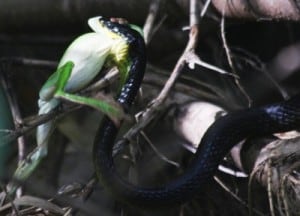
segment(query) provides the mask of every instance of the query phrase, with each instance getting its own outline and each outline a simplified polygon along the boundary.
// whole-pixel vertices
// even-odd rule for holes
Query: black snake
[[[172,205],[185,202],[193,198],[212,178],[215,173],[220,162],[232,147],[244,138],[255,135],[261,135],[287,131],[300,127],[300,94],[288,100],[280,103],[258,108],[251,108],[232,113],[218,119],[206,132],[191,164],[184,174],[173,181],[160,187],[151,188],[147,188],[136,186],[128,182],[119,176],[114,165],[112,154],[113,145],[119,129],[106,117],[98,130],[94,145],[94,163],[98,178],[105,188],[111,191],[115,198],[124,202],[141,207],[156,207]],[[125,109],[129,108],[135,97],[141,84],[145,68],[146,60],[145,44],[143,39],[140,34],[124,25],[107,21],[106,24],[109,29],[123,36],[130,46],[129,55],[132,64],[129,71],[129,75],[118,99]]]

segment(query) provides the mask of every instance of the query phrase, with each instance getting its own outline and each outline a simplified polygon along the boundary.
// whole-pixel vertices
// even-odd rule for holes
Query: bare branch
[[[143,28],[144,36],[144,37],[146,44],[148,44],[153,34],[153,28],[154,22],[157,16],[161,2],[163,1],[159,0],[153,0],[149,8],[149,13],[146,20]]]
[[[232,192],[230,188],[228,188],[228,187],[224,182],[223,183],[221,179],[215,176],[214,175],[214,180],[228,193],[236,200],[242,205],[248,208],[249,208],[252,206],[249,207],[249,205],[237,195],[233,192]],[[253,210],[257,215],[261,216],[265,215],[263,213],[256,209],[253,209]]]
[[[221,36],[223,44],[226,54],[227,60],[231,68],[233,74],[237,75],[237,72],[232,61],[232,58],[230,49],[227,43],[226,37],[225,34],[225,21],[224,10],[222,11],[221,28]],[[252,103],[252,101],[250,97],[247,93],[243,87],[240,83],[239,79],[235,77],[234,78],[235,83],[240,91],[245,97],[248,103],[249,108],[250,107]]]
[[[10,81],[7,80],[6,77],[2,77],[1,82],[6,94],[7,94],[7,97],[11,112],[14,120],[15,128],[19,128],[24,123],[23,120],[19,107],[18,100],[17,102],[16,96],[12,88]],[[21,162],[25,157],[25,152],[26,148],[24,135],[17,138],[18,146],[18,162]],[[20,197],[22,193],[22,188],[19,188],[17,191],[17,197]],[[8,67],[11,65],[10,64],[6,66]]]
[[[176,167],[177,168],[181,167],[180,166],[180,164],[174,161],[173,161],[166,156],[158,150],[154,144],[152,142],[148,136],[142,131],[141,130],[141,134],[146,141],[152,149],[158,156],[159,158],[167,163],[168,163]]]
[[[162,108],[163,104],[174,85],[177,79],[180,75],[183,68],[188,60],[186,55],[190,52],[194,52],[197,43],[198,35],[198,26],[194,23],[198,23],[198,19],[197,12],[195,12],[196,8],[197,1],[192,0],[191,5],[190,24],[194,24],[191,27],[190,31],[189,40],[183,53],[179,59],[169,78],[165,84],[159,95],[153,100],[143,112],[141,112],[140,118],[138,123],[131,128],[123,137],[123,139],[116,144],[115,152],[122,148],[123,144],[125,144],[127,140],[132,140],[135,135],[144,128],[155,118],[158,113],[158,111]]]

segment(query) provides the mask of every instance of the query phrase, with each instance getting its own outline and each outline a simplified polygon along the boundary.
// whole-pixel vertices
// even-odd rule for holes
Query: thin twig
[[[261,61],[258,57],[247,51],[243,49],[236,47],[234,48],[238,53],[239,54],[235,53],[233,54],[234,58],[239,58],[246,62],[246,63],[251,65],[251,66],[257,70],[262,72],[269,81],[273,84],[280,94],[281,94],[282,98],[286,100],[290,98],[290,96],[288,92],[283,88],[279,82],[272,77],[269,72],[265,65],[265,63]]]
[[[166,20],[168,16],[166,15],[164,15],[158,22],[154,27],[153,25],[153,29],[150,36],[149,37],[148,42],[145,44],[149,44],[149,43],[155,34],[161,27],[162,25]]]
[[[23,122],[17,100],[11,85],[6,76],[8,72],[11,68],[11,62],[7,61],[1,61],[2,65],[1,82],[2,86],[6,95],[7,100],[11,111],[13,120],[15,127],[15,128],[19,128],[23,123]],[[25,140],[23,136],[20,136],[17,141],[18,145],[18,160],[19,164],[24,158],[25,154]],[[17,197],[20,197],[22,194],[22,189],[21,187],[17,189]]]
[[[294,197],[288,194],[288,190],[287,185],[290,181],[291,184],[291,180],[289,178],[291,177],[291,173],[295,170],[299,168],[300,164],[300,162],[296,162],[295,164],[291,165],[288,169],[285,174],[284,173],[280,179],[280,186],[279,191],[282,201],[284,209],[285,214],[284,215],[282,211],[282,215],[291,216],[293,213],[291,208],[290,207],[288,198],[292,199],[296,199]],[[279,209],[281,210],[281,208]]]
[[[180,168],[180,164],[167,158],[165,155],[158,150],[148,137],[142,130],[141,132],[140,132],[143,137],[153,150],[159,157],[162,160],[176,167],[176,168]]]
[[[9,106],[11,111],[15,126],[15,128],[19,128],[19,126],[23,124],[23,119],[22,119],[18,104],[14,93],[11,85],[9,80],[8,82],[8,80],[6,75],[11,68],[10,67],[10,63],[8,62],[5,63],[1,62],[4,66],[5,69],[3,69],[3,65],[1,65],[2,67],[1,69],[3,70],[1,74],[1,84],[3,88],[7,98]],[[19,142],[19,161],[21,161],[23,159],[25,150],[24,141],[22,137],[19,137],[18,144]]]
[[[177,82],[174,87],[174,90],[188,95],[197,98],[201,98],[204,100],[208,100],[218,102],[225,105],[228,105],[228,100],[224,94],[224,92],[219,86],[211,84],[200,79],[195,79],[183,74],[179,78],[184,82]],[[163,86],[166,81],[167,77],[169,77],[169,73],[165,70],[150,64],[147,64],[147,72],[145,75],[143,82],[145,84],[153,85],[158,87]],[[242,107],[235,103],[231,103],[230,106],[231,109],[241,109]],[[187,80],[188,84],[183,83]]]
[[[188,61],[187,55],[191,52],[194,52],[195,48],[197,44],[198,36],[198,18],[196,10],[197,6],[197,0],[191,0],[190,11],[191,11],[190,16],[190,24],[191,28],[190,29],[189,40],[184,51],[179,59],[176,64],[169,78],[165,84],[159,95],[154,99],[142,113],[139,120],[137,124],[136,124],[124,135],[122,140],[121,140],[116,144],[117,148],[118,148],[127,142],[127,140],[131,140],[135,135],[149,124],[156,116],[158,112],[161,108],[166,99],[174,85],[177,79],[181,74],[183,68]]]
[[[174,85],[174,89],[176,92],[180,92],[189,96],[197,98],[201,98],[214,101],[218,101],[223,100],[224,102],[226,101],[224,96],[218,96],[220,95],[213,93],[208,92],[210,91],[204,91],[207,90],[207,89],[199,87],[199,88],[184,84],[179,82]],[[146,75],[144,78],[143,84],[147,84],[152,86],[163,87],[165,83],[165,78],[163,77],[155,76],[152,74],[148,74],[150,75]]]
[[[275,216],[274,201],[273,202],[272,187],[272,170],[271,166],[272,160],[272,155],[270,155],[270,157],[267,162],[267,191],[269,204],[271,216]],[[272,152],[273,154],[273,151]]]
[[[225,51],[228,63],[231,68],[233,74],[237,75],[237,72],[232,61],[232,58],[230,49],[227,43],[227,42],[225,34],[225,17],[224,13],[225,7],[223,10],[221,22],[221,36]],[[250,107],[252,103],[252,101],[248,94],[247,94],[245,90],[240,83],[239,79],[235,78],[234,80],[238,88],[244,96],[246,99],[248,103],[249,108]]]
[[[96,92],[108,86],[113,82],[116,81],[119,76],[119,73],[116,67],[114,67],[111,69],[106,73],[105,73],[104,77],[90,86],[83,90],[82,91],[83,94],[87,94],[91,92]]]
[[[208,8],[211,3],[211,0],[207,0],[203,6],[201,11],[200,16],[201,18],[205,16],[204,15],[206,14]]]
[[[2,83],[3,88],[5,89],[5,93],[7,94],[7,97],[11,112],[12,112],[12,116],[14,120],[15,128],[20,128],[20,126],[24,124],[21,114],[17,100],[11,85],[11,82],[9,81],[5,78],[3,78]],[[25,152],[26,148],[25,140],[24,136],[20,136],[17,140],[18,146],[18,161],[19,163],[24,160],[25,156]],[[17,197],[21,197],[22,193],[22,188],[18,188],[17,193]],[[6,69],[10,70],[10,63],[7,68]]]
[[[11,132],[7,135],[3,138],[9,142],[13,141],[20,137],[29,132],[38,126],[49,121],[54,118],[58,118],[68,113],[78,109],[82,107],[82,105],[75,104],[62,101],[62,105],[60,109],[53,110],[53,111],[47,114],[38,116],[34,116],[24,119],[22,119],[22,124],[19,124],[19,125],[15,130]],[[90,95],[93,93],[91,92],[96,92],[103,88],[107,86],[112,82],[116,80],[118,76],[118,72],[116,69],[112,69],[101,79],[97,82],[87,88],[82,90],[80,93],[84,95]],[[36,62],[43,61],[41,60],[33,60]]]
[[[5,199],[6,197],[9,202],[9,205],[11,205],[12,210],[15,215],[18,216],[19,216],[19,212],[18,209],[14,203],[12,197],[8,194],[6,186],[5,186],[1,184],[0,189],[1,187],[2,193],[0,194],[5,194]],[[1,203],[0,207],[1,205],[1,209],[2,207],[4,203]],[[1,202],[5,200],[4,199],[2,200],[1,201]],[[1,213],[1,210],[0,211]]]
[[[248,207],[249,205],[248,210],[248,215],[251,216],[253,215],[253,202],[252,198],[253,200],[252,195],[252,185],[256,172],[258,172],[258,169],[255,169],[254,171],[253,169],[249,177],[248,186]]]
[[[80,108],[83,105],[78,105],[70,104],[66,106],[65,106],[61,109],[54,110],[54,111],[44,115],[36,116],[27,121],[25,118],[24,123],[24,125],[23,125],[4,137],[4,139],[8,142],[14,141],[15,140],[19,137],[31,131],[39,125],[45,123],[59,115],[63,115],[70,112]]]
[[[1,63],[5,62],[9,62],[10,64],[24,66],[28,66],[43,67],[53,69],[55,69],[58,63],[59,62],[46,60],[36,59],[20,57],[2,57],[0,60]]]
[[[12,88],[9,82],[6,77],[3,77],[2,83],[3,89],[4,87],[7,94],[8,101],[11,109],[16,129],[4,137],[6,141],[10,142],[18,139],[18,160],[19,162],[23,160],[25,156],[25,140],[23,136],[24,134],[34,128],[29,127],[25,129],[23,125],[25,124],[20,111],[16,97],[13,92]],[[57,62],[53,61],[35,59],[19,57],[10,57],[6,58],[0,58],[0,63],[6,67],[6,73],[3,73],[3,76],[8,73],[12,65],[18,65],[22,66],[25,65],[54,68],[57,64]]]
[[[288,177],[290,173],[288,173],[284,175],[281,180],[281,191],[280,189],[283,204],[284,208],[284,211],[286,216],[290,216],[290,211],[289,206],[287,200],[287,196],[286,191],[284,187],[285,183],[288,181]]]
[[[251,187],[252,189],[252,183],[253,185],[255,175],[260,171],[260,167],[265,166],[266,162],[267,161],[264,161],[262,162],[256,166],[255,167],[251,172],[250,176],[249,174],[248,189],[248,203],[249,209],[248,207],[249,213],[248,211],[249,216],[252,216],[253,214],[253,204],[252,191]]]
[[[149,12],[147,17],[143,28],[145,43],[148,44],[153,34],[153,28],[154,22],[157,16],[160,6],[162,2],[162,0],[152,0],[152,1],[149,8]]]
[[[245,201],[243,200],[238,196],[230,190],[230,188],[223,183],[222,180],[215,176],[214,175],[214,180],[227,192],[236,200],[240,203],[247,208],[249,208],[249,207]],[[255,209],[252,210],[258,215],[263,216],[264,216],[264,214]]]

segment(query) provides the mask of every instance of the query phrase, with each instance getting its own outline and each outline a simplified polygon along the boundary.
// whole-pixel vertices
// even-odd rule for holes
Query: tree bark
[[[226,17],[242,18],[246,18],[262,20],[270,20],[274,19],[291,20],[298,21],[300,18],[300,10],[298,1],[294,0],[286,1],[288,0],[232,0],[228,1],[212,0],[214,7],[222,14],[223,10]]]

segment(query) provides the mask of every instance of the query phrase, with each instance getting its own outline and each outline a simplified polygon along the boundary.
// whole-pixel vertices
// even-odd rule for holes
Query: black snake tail
[[[230,149],[241,140],[252,135],[260,135],[288,131],[300,127],[300,94],[290,100],[260,108],[252,108],[227,115],[219,119],[208,129],[203,138],[192,163],[183,175],[171,182],[159,187],[147,188],[136,186],[126,181],[118,174],[114,165],[112,154],[112,150],[118,130],[111,121],[107,117],[103,122],[99,129],[95,140],[94,149],[94,161],[97,175],[104,187],[111,191],[115,198],[124,202],[141,207],[163,207],[185,202],[191,199],[209,183],[215,173],[220,162]],[[128,34],[132,37],[132,44],[130,54],[132,64],[129,77],[118,100],[126,107],[131,105],[141,83],[145,66],[145,48],[143,40],[139,35],[130,30]]]

